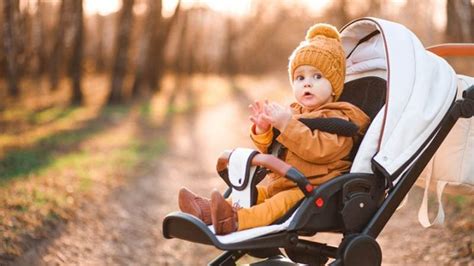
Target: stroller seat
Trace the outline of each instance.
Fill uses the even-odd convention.
[[[245,254],[263,258],[281,255],[280,248],[284,249],[287,256],[294,262],[312,265],[322,265],[330,258],[336,258],[332,265],[381,265],[382,253],[376,239],[384,227],[459,117],[471,118],[474,113],[474,85],[465,90],[462,99],[454,101],[456,86],[452,81],[457,77],[446,62],[426,52],[414,39],[414,35],[401,25],[376,18],[361,18],[350,23],[341,30],[343,43],[347,54],[357,57],[360,47],[373,44],[385,54],[387,70],[386,79],[377,75],[357,73],[357,78],[346,82],[340,100],[350,102],[364,111],[373,120],[360,146],[355,144],[350,157],[355,158],[351,172],[336,177],[317,187],[312,187],[306,177],[290,165],[268,154],[256,154],[250,163],[268,169],[295,182],[305,196],[298,208],[283,223],[267,226],[263,235],[248,231],[249,237],[230,241],[231,236],[216,236],[211,229],[198,219],[185,213],[175,212],[166,216],[163,222],[163,235],[167,238],[176,238],[212,246],[226,251],[209,265],[232,265]],[[406,134],[406,141],[398,145],[403,152],[395,152],[396,158],[385,148],[390,145],[395,132],[406,117],[400,114],[410,101],[410,97],[430,94],[429,88],[438,93],[437,98],[430,99],[430,113],[424,115],[431,118],[428,122],[420,120],[419,124],[426,123],[429,130],[416,128]],[[437,67],[437,77],[441,73],[448,77],[440,80],[418,79],[426,81],[428,89],[424,91],[421,84],[415,84],[413,75],[406,77],[411,70],[418,71],[423,62],[416,57],[421,57]],[[338,248],[300,238],[306,236],[312,236],[319,232],[335,232],[344,235]],[[225,151],[218,159],[217,171],[225,179],[230,153]],[[401,57],[393,57],[389,64],[388,55],[401,50],[414,51]],[[289,265],[278,258],[266,260],[268,265]],[[398,44],[387,48],[385,43],[394,41]],[[233,234],[240,235],[247,233],[243,231]],[[412,91],[415,86],[418,91]],[[421,142],[419,136],[424,136]],[[412,106],[411,111],[417,109]]]

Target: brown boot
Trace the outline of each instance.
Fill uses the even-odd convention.
[[[189,190],[185,188],[181,188],[179,192],[178,203],[179,203],[179,207],[181,211],[195,216],[201,220],[207,225],[210,225],[212,221],[211,219],[210,200],[202,197],[198,196]]]
[[[231,206],[218,191],[213,191],[211,195],[211,211],[212,223],[214,227],[215,231],[217,235],[222,235],[231,233],[237,231],[238,228],[237,223],[237,213],[236,209]]]

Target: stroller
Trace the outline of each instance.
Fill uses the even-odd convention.
[[[226,251],[208,265],[234,265],[244,254],[267,259],[253,265],[294,265],[298,263],[313,265],[323,265],[331,258],[335,259],[330,265],[381,265],[383,251],[375,240],[459,118],[471,118],[474,113],[474,79],[456,74],[444,60],[434,54],[444,55],[474,56],[474,44],[445,44],[425,49],[415,35],[402,25],[377,18],[361,18],[351,22],[341,29],[341,38],[347,57],[347,78],[340,100],[349,102],[357,106],[370,116],[372,122],[362,142],[353,148],[353,164],[350,172],[337,177],[314,189],[304,175],[290,165],[269,154],[241,151],[225,152],[218,158],[217,169],[219,174],[230,187],[231,193],[243,191],[229,174],[231,169],[241,169],[251,204],[253,189],[261,170],[272,171],[295,182],[305,196],[299,205],[274,224],[216,237],[212,229],[195,217],[181,212],[174,212],[166,216],[163,222],[163,233],[166,238],[176,238],[213,246]],[[335,232],[343,235],[340,246],[334,247],[302,238],[319,232]],[[348,129],[343,125],[319,129],[344,134]],[[234,167],[236,159],[231,158],[237,153],[246,155],[241,166]],[[287,258],[283,256],[281,249],[285,250]]]

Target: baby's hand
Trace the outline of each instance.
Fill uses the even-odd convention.
[[[255,128],[256,132],[254,133],[258,134],[261,134],[269,130],[271,125],[270,117],[268,115],[265,111],[267,103],[269,102],[265,101],[266,102],[262,103],[259,101],[255,101],[255,103],[248,106],[250,107],[252,113],[249,118],[256,126]]]
[[[278,129],[282,132],[283,132],[290,120],[292,116],[292,112],[290,108],[288,106],[284,106],[274,102],[271,103],[266,105],[265,108],[265,112],[270,116],[270,120],[273,126]]]

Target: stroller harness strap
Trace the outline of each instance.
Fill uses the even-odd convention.
[[[331,117],[327,118],[303,118],[297,119],[305,125],[312,131],[318,130],[332,134],[348,137],[353,137],[358,134],[359,128],[355,123],[339,118],[334,118]],[[279,130],[273,127],[273,138],[272,143],[270,147],[271,154],[276,157],[280,158],[282,152],[285,147],[279,143],[276,139],[280,134]]]
[[[355,123],[339,118],[330,117],[328,118],[323,118],[317,117],[319,118],[303,118],[297,119],[305,125],[312,131],[317,130],[347,137],[352,137],[357,135],[359,128]],[[274,129],[274,139],[276,139],[280,133],[277,129]]]

